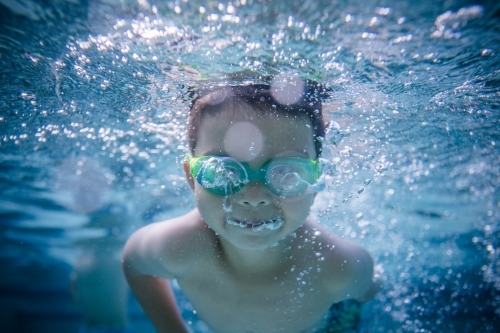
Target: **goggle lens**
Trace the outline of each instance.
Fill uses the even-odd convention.
[[[284,160],[271,161],[268,169],[266,178],[268,186],[276,193],[280,195],[297,195],[307,190],[309,186],[316,182],[315,172],[316,170],[315,165],[312,167],[311,161],[303,159],[282,159]]]
[[[248,183],[248,175],[244,167],[234,159],[226,157],[210,157],[207,159],[199,159],[197,162],[197,166],[198,171],[194,175],[200,185],[207,189],[219,194],[233,193],[239,190],[244,184]]]

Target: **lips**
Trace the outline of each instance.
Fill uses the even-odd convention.
[[[264,230],[264,229],[275,230],[279,229],[283,225],[283,221],[280,216],[275,219],[257,221],[239,220],[233,219],[228,217],[225,222],[229,225],[238,226],[242,228],[251,228],[254,232],[258,232]]]

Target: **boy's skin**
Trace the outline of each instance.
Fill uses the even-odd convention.
[[[123,267],[131,288],[156,328],[160,333],[189,332],[176,307],[172,292],[166,279],[176,279],[198,314],[215,333],[258,332],[312,333],[322,325],[326,312],[332,304],[350,298],[365,301],[372,298],[378,289],[372,281],[373,263],[369,254],[361,247],[335,235],[308,217],[315,194],[309,193],[284,198],[276,195],[262,182],[252,181],[229,197],[233,209],[229,214],[223,210],[224,196],[210,192],[198,184],[189,173],[189,166],[184,164],[187,180],[196,197],[197,208],[185,215],[168,221],[152,224],[137,231],[127,242],[124,252]],[[247,110],[246,112],[221,112],[215,115],[205,115],[202,119],[194,156],[226,155],[248,163],[250,167],[257,169],[273,158],[281,156],[295,156],[317,159],[309,118],[303,117],[294,118],[274,113],[264,114]],[[284,223],[278,230],[265,229],[256,233],[252,229],[226,224],[228,214],[233,220],[256,221],[275,219],[280,216]],[[254,133],[242,136],[233,136],[232,125]],[[253,150],[259,138],[263,141],[260,151]]]

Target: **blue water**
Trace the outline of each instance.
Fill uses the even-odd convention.
[[[276,73],[297,74],[325,85],[331,93],[324,100],[325,115],[339,127],[329,134],[327,158],[336,165],[329,172],[327,189],[316,198],[313,214],[333,231],[366,246],[383,272],[384,288],[363,310],[363,328],[371,332],[500,332],[500,260],[499,256],[500,178],[500,6],[494,1],[272,1],[240,0],[235,2],[116,0],[0,0],[0,266],[0,326],[3,332],[77,332],[85,319],[81,301],[75,303],[74,280],[79,281],[78,291],[93,296],[111,291],[86,284],[85,274],[102,281],[116,273],[107,264],[95,272],[86,269],[96,263],[117,262],[121,246],[130,233],[145,224],[182,214],[195,205],[179,164],[186,149],[184,135],[191,91],[200,81],[218,83],[269,82]],[[151,326],[128,291],[115,282],[117,299],[122,300],[131,329],[137,332],[152,332]],[[183,314],[196,332],[207,332],[185,299],[178,295]]]

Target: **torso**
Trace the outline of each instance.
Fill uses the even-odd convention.
[[[266,333],[275,332],[298,333],[312,333],[321,326],[325,314],[336,298],[326,286],[326,281],[332,278],[327,275],[325,267],[333,264],[327,259],[323,260],[315,254],[327,250],[325,241],[321,244],[321,238],[316,241],[310,239],[313,231],[308,232],[309,242],[304,242],[305,234],[300,234],[292,243],[294,249],[301,245],[301,251],[289,249],[287,253],[288,262],[283,265],[283,269],[270,275],[238,276],[228,268],[223,255],[215,244],[208,247],[202,246],[203,250],[202,258],[198,258],[196,263],[192,263],[188,271],[177,279],[179,285],[191,302],[198,314],[215,333]],[[211,235],[207,235],[207,239],[215,237]]]

